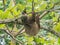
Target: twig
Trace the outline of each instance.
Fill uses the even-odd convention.
[[[12,38],[17,42],[23,45],[23,43],[17,39],[10,33],[9,32],[9,31],[4,29],[0,29],[1,30],[5,32],[9,35],[12,37],[10,38]]]
[[[16,1],[14,0],[13,0],[14,4],[15,5],[16,5]]]
[[[34,12],[34,0],[32,0],[32,12]]]
[[[22,26],[19,30],[15,36],[15,37],[20,34],[21,34],[22,30],[23,32],[24,26]]]
[[[16,20],[20,25],[21,23],[20,19],[21,21],[20,17],[11,19],[0,20],[0,24],[12,23],[15,23]],[[19,21],[18,22],[18,20],[19,20]]]
[[[5,1],[6,0],[3,0],[4,10],[4,12],[6,8]]]
[[[58,33],[55,31],[51,29],[44,27],[41,26],[40,28],[45,30],[49,32],[50,32],[58,37],[60,37],[60,33]]]
[[[13,29],[18,27],[15,26],[17,25],[15,20],[14,26],[11,31],[12,32],[15,30]]]
[[[45,11],[40,15],[39,19],[41,19],[50,11]]]
[[[10,33],[11,31],[9,29],[7,24],[5,24],[6,28]]]
[[[41,19],[42,18],[49,12],[56,10],[54,9],[55,5],[59,4],[60,2],[58,2],[54,4],[52,8],[43,12],[39,18]]]

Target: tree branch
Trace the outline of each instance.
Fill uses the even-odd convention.
[[[41,19],[50,11],[45,11],[40,15],[39,19]]]
[[[58,37],[60,37],[60,33],[58,33],[55,31],[51,29],[44,27],[41,26],[41,29],[43,29],[49,32],[50,32]]]
[[[7,23],[14,22],[20,18],[19,16],[19,18],[11,19],[0,20],[0,24],[6,24]],[[44,17],[49,11],[41,11],[43,12],[40,17],[40,19]],[[34,11],[34,0],[32,0],[32,11]],[[55,8],[53,7],[59,3],[58,1],[57,4],[56,2],[52,8]],[[22,23],[20,21],[16,21],[20,24]],[[41,12],[35,12],[35,14],[39,13]],[[31,11],[30,13],[32,13]],[[29,14],[28,12],[27,14]]]
[[[5,24],[6,28],[10,33],[11,31],[9,29],[7,24]]]
[[[60,2],[56,2],[58,3],[55,3],[51,9],[47,10],[44,11],[39,18],[41,19],[42,18],[49,12],[56,10],[55,8],[54,10],[55,5],[59,4]]]
[[[32,0],[32,12],[34,12],[34,0]]]
[[[15,36],[15,37],[20,34],[21,34],[22,30],[23,32],[24,26],[22,26],[19,30]]]
[[[11,19],[0,20],[0,24],[4,24],[11,23],[15,23],[15,21],[18,25],[18,23],[21,24],[22,24],[21,21],[20,17]]]
[[[3,0],[4,10],[6,9],[5,0]]]
[[[0,30],[5,32],[9,35],[12,37],[10,38],[12,38],[17,42],[23,45],[23,43],[14,37],[9,31],[4,29],[0,29]]]

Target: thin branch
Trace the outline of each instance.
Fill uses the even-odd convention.
[[[13,0],[14,4],[15,5],[16,5],[16,1],[14,0]]]
[[[3,0],[4,12],[6,8],[5,1],[6,0]]]
[[[4,20],[0,20],[0,24],[4,24],[12,22],[13,22],[17,19],[6,19]]]
[[[52,11],[53,11],[57,10],[53,8],[54,9],[47,10],[42,13],[39,18],[41,19],[48,13]]]
[[[40,20],[42,18],[49,12],[56,10],[55,8],[54,10],[55,5],[59,4],[60,2],[56,2],[58,3],[55,3],[51,9],[47,10],[41,14],[40,18],[39,16]]]
[[[5,24],[6,28],[10,33],[11,31],[9,29],[7,24]]]
[[[0,20],[0,24],[4,24],[11,23],[15,23],[15,21],[20,24],[21,24],[21,20],[20,17],[11,19]]]
[[[5,32],[9,35],[12,37],[10,38],[12,38],[17,42],[23,45],[23,43],[17,39],[10,33],[9,32],[9,31],[4,29],[0,29],[1,30]]]
[[[32,12],[34,12],[34,0],[32,0]]]
[[[11,31],[12,32],[16,30],[13,29],[18,27],[15,26],[17,25],[15,20],[14,26]]]
[[[43,12],[39,18],[40,18],[40,19],[44,17],[48,12],[55,11],[54,7],[56,7],[54,6],[60,3],[60,2],[55,3],[54,5],[51,9],[38,12],[35,12],[35,14],[37,14],[41,12]],[[32,11],[34,9],[33,0],[32,2]],[[28,12],[30,13],[26,13],[29,14],[33,12]]]
[[[8,23],[15,22],[15,20],[18,20],[20,17],[19,18],[11,19],[0,20],[0,24],[4,24]],[[40,19],[45,16],[48,12],[49,11],[44,12],[45,11],[41,11],[44,13],[41,14]],[[34,0],[32,0],[32,11],[34,11]],[[58,4],[59,3],[55,3],[53,7]],[[19,21],[16,21],[20,24],[22,23]],[[40,12],[35,12],[36,14]],[[31,11],[30,13],[32,13]],[[28,12],[28,14],[29,14],[29,13]]]
[[[14,3],[10,6],[13,6],[14,7],[16,3],[15,0],[12,0],[10,1]]]
[[[50,32],[58,37],[60,37],[60,33],[58,33],[55,31],[51,29],[44,27],[41,26],[41,29],[43,29],[49,32]]]
[[[39,19],[41,19],[50,11],[45,11],[40,15]]]
[[[24,26],[22,26],[19,30],[15,36],[15,37],[20,34],[21,34],[22,30],[23,32]]]

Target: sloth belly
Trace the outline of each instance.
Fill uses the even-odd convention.
[[[39,28],[37,23],[35,22],[31,24],[30,25],[30,29],[29,27],[25,27],[25,31],[28,35],[33,36],[34,36],[39,32]]]

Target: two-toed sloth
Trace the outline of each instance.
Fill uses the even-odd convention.
[[[40,27],[40,25],[39,22],[40,24],[39,19],[39,15],[37,14],[32,14],[32,16],[30,16],[25,13],[25,15],[23,12],[23,15],[21,17],[22,22],[25,28],[25,32],[29,35],[31,36],[35,36],[39,31]]]

